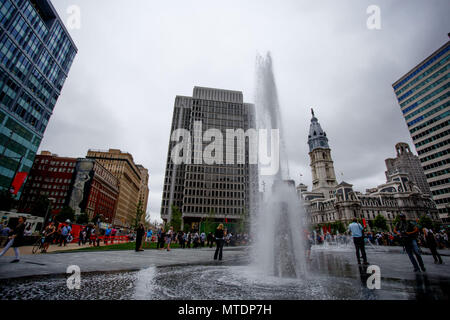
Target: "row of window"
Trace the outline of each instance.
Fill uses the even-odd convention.
[[[435,82],[432,83],[424,89],[414,95],[402,103],[399,104],[402,108],[421,96],[427,92],[431,89],[437,87],[441,84],[445,82],[450,78],[450,74],[446,75]],[[442,91],[437,90],[432,93],[428,95],[417,101],[417,104],[420,104],[425,101],[429,99],[437,94]],[[402,111],[404,112],[402,113],[407,113],[407,109],[406,109]]]
[[[439,180],[431,182],[429,182],[429,186],[432,187],[438,186],[441,185],[450,183],[450,178],[446,178],[446,179]]]
[[[417,131],[429,126],[434,123],[449,116],[450,116],[450,111],[447,111],[439,115],[434,118],[429,120],[410,130],[411,135],[412,134]]]
[[[444,159],[430,164],[422,167],[424,171],[429,170],[434,168],[443,166],[450,163],[450,159]]]
[[[436,158],[441,157],[450,153],[450,149],[447,149],[442,151],[428,156],[420,159],[420,160],[422,163]]]
[[[447,45],[446,47],[441,50],[441,51],[431,58],[425,63],[396,85],[394,86],[394,90],[398,89],[400,87],[415,76],[416,75],[429,66],[450,50],[450,45]]]
[[[435,135],[429,138],[423,140],[415,144],[416,148],[420,148],[419,147],[434,141],[446,136],[449,134],[450,134],[450,129]]]
[[[424,149],[418,151],[418,155],[421,155],[436,149],[438,149],[449,144],[450,142],[450,140],[446,140],[441,142],[440,142]]]
[[[437,125],[414,136],[411,137],[413,138],[411,139],[416,140],[429,134],[433,132],[441,129],[446,127],[450,124],[450,120],[448,120],[444,122]]]
[[[187,213],[202,214],[211,214],[209,213],[213,212],[216,214],[225,214],[236,215],[243,214],[244,210],[244,209],[240,208],[218,207],[209,207],[189,206],[184,206],[183,208],[183,212]]]
[[[446,57],[442,59],[423,73],[417,77],[405,86],[396,92],[397,97],[410,87],[414,85],[414,84],[430,74],[431,74],[437,69],[444,65],[446,65],[447,61],[450,60],[450,55],[447,55]],[[440,74],[445,71],[442,70],[448,70],[448,66],[446,66],[438,71],[437,74]],[[420,87],[423,85],[421,84],[420,84],[416,87]],[[414,88],[410,91],[414,92]],[[400,100],[404,97],[402,97],[398,99]],[[435,77],[435,75],[432,76]]]
[[[428,179],[450,173],[450,169],[442,169],[444,170],[435,171],[437,172],[430,173],[426,175],[427,179]]]
[[[409,127],[422,120],[450,106],[450,101],[447,101],[447,102],[437,107],[417,118],[412,121],[407,123],[408,127]],[[436,99],[422,108],[420,108],[416,114],[421,112],[436,104],[437,104],[446,99],[450,96],[450,92],[447,92],[442,96]],[[404,118],[407,120],[410,117],[408,116]]]

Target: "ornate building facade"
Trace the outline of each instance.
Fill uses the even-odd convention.
[[[386,183],[380,185],[375,188],[366,190],[364,194],[354,190],[351,184],[344,182],[337,184],[328,140],[317,119],[313,113],[308,141],[310,148],[310,156],[313,184],[312,190],[308,192],[308,187],[302,183],[297,188],[298,195],[302,198],[309,222],[314,226],[333,223],[339,221],[347,225],[355,218],[364,218],[368,221],[374,220],[376,216],[381,215],[387,220],[388,227],[392,229],[393,222],[398,214],[403,213],[410,219],[415,219],[427,214],[434,220],[440,221],[436,205],[429,194],[422,192],[415,182],[415,177],[404,167],[399,166],[394,171],[391,161],[387,161]],[[396,144],[401,148],[406,144]],[[409,159],[414,155],[408,155]]]

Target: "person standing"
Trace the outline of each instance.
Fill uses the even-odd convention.
[[[364,235],[363,230],[364,230],[363,226],[359,223],[358,223],[356,218],[353,218],[353,222],[349,225],[348,229],[351,233],[355,247],[358,264],[361,264],[360,256],[360,252],[361,253],[363,260],[364,265],[368,265],[367,258],[365,250]]]
[[[165,245],[164,246],[165,240],[166,235],[164,227],[161,227],[158,233],[158,246],[157,246],[159,250],[163,250]]]
[[[171,241],[172,243],[172,238],[174,234],[173,228],[172,225],[169,229],[169,230],[166,235],[166,241],[167,247],[167,251],[171,251],[170,247]]]
[[[432,229],[423,228],[424,237],[430,251],[431,252],[434,259],[434,263],[437,264],[437,263],[442,264],[443,262],[441,257],[437,250],[437,244],[434,233]]]
[[[224,243],[224,238],[226,235],[223,229],[223,224],[220,224],[217,228],[215,232],[215,239],[217,247],[216,248],[214,256],[214,260],[217,260],[218,257],[220,261],[221,260],[222,260],[223,247]]]
[[[110,239],[111,234],[112,230],[111,226],[108,226],[106,230],[105,231],[104,243],[105,245],[109,243],[108,242]]]
[[[141,247],[142,245],[142,241],[145,234],[145,229],[143,224],[141,223],[137,229],[136,230],[136,245],[135,250],[136,252],[143,251],[144,251]]]
[[[414,272],[420,272],[420,268],[424,273],[426,270],[418,247],[416,238],[419,232],[418,227],[410,221],[407,221],[405,214],[401,213],[400,215],[400,221],[395,225],[394,232],[400,236],[404,247],[414,268]]]
[[[4,255],[9,249],[11,246],[14,250],[15,254],[15,259],[10,262],[12,263],[16,263],[20,261],[20,253],[18,248],[23,245],[26,218],[24,217],[19,217],[18,225],[13,229],[12,234],[9,238],[9,241],[5,247],[0,254],[0,257]]]

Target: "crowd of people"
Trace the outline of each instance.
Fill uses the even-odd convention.
[[[406,215],[402,213],[399,220],[395,226],[393,232],[387,233],[380,233],[364,232],[365,228],[355,218],[348,228],[349,233],[352,235],[353,241],[355,247],[358,264],[361,264],[361,255],[364,264],[368,265],[365,247],[366,243],[381,245],[394,245],[398,243],[403,247],[404,251],[408,256],[414,268],[414,272],[426,272],[426,268],[422,256],[421,246],[428,248],[434,260],[434,264],[443,264],[442,258],[437,249],[448,248],[448,234],[442,230],[436,233],[432,228],[428,228],[420,225],[419,220],[413,221],[406,219]]]
[[[169,227],[167,230],[163,227],[159,227],[155,233],[150,229],[146,231],[142,223],[136,230],[136,245],[135,250],[136,252],[143,251],[144,244],[155,242],[156,244],[156,249],[171,251],[171,244],[177,244],[181,249],[192,248],[203,248],[208,247],[212,249],[214,245],[218,249],[216,259],[218,254],[221,260],[223,246],[230,246],[245,245],[249,243],[249,235],[246,233],[236,233],[234,234],[223,228],[223,224],[219,225],[215,232],[207,232],[209,233],[195,231],[191,232],[175,231],[173,227]]]

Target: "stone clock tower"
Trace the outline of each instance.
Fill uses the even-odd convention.
[[[333,162],[331,155],[331,150],[328,144],[328,139],[326,135],[314,114],[312,109],[312,116],[308,141],[310,152],[310,164],[312,172],[312,192],[321,192],[326,199],[333,197],[334,190],[337,185]]]

